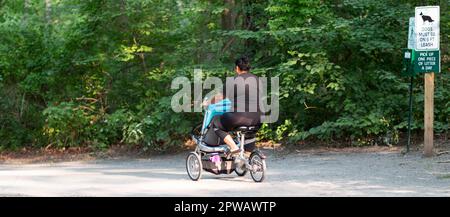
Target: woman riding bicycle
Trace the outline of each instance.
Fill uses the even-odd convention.
[[[261,123],[261,111],[259,106],[260,98],[259,90],[261,86],[259,78],[250,72],[251,67],[248,58],[244,57],[235,60],[235,71],[237,75],[232,78],[227,78],[226,83],[223,88],[222,93],[218,94],[212,99],[210,103],[215,103],[226,98],[231,101],[231,112],[224,113],[222,116],[215,117],[212,122],[212,128],[214,132],[223,142],[229,146],[231,154],[239,153],[240,150],[229,133],[228,132],[232,131],[236,128],[242,126],[259,126]]]

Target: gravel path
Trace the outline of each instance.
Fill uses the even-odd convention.
[[[450,163],[437,163],[450,159],[450,155],[444,155],[429,159],[422,158],[419,153],[414,153],[404,156],[398,153],[388,152],[366,153],[343,153],[274,155],[267,151],[269,158],[267,162],[268,168],[268,175],[265,183],[254,183],[249,175],[240,178],[235,175],[222,175],[218,176],[205,172],[201,180],[197,182],[190,181],[185,171],[185,154],[155,157],[150,159],[132,160],[114,160],[84,161],[42,164],[6,164],[0,165],[0,196],[450,196]]]

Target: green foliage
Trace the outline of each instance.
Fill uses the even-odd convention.
[[[337,1],[295,0],[266,1],[262,0],[226,1],[184,0],[124,0],[120,1],[68,0],[53,1],[49,11],[42,1],[31,1],[27,8],[22,0],[4,1],[0,4],[0,127],[1,149],[15,149],[26,146],[89,146],[95,148],[106,148],[113,144],[122,143],[139,146],[149,150],[163,151],[178,148],[184,143],[192,126],[201,121],[201,113],[175,113],[170,108],[170,101],[174,91],[170,89],[171,80],[178,76],[192,77],[193,68],[202,68],[205,75],[223,77],[232,75],[233,59],[244,54],[251,57],[255,75],[264,76],[280,76],[280,118],[277,123],[264,124],[258,135],[261,139],[290,142],[311,139],[349,141],[351,145],[395,144],[406,128],[408,79],[400,77],[401,63],[401,49],[406,46],[408,18],[414,15],[414,6],[439,4],[441,8],[441,41],[442,73],[436,75],[435,105],[435,132],[448,134],[450,118],[449,58],[450,18],[449,1],[383,0],[341,0]],[[414,102],[413,129],[419,133],[423,128],[423,95],[422,76],[414,78]]]
[[[292,136],[285,136],[291,141],[303,140],[312,137],[324,140],[337,139],[350,139],[356,141],[360,138],[373,137],[384,138],[375,143],[394,144],[398,139],[399,131],[404,130],[407,112],[407,80],[399,77],[400,50],[406,45],[406,31],[408,17],[413,15],[414,5],[408,4],[398,4],[388,1],[344,1],[322,4],[316,1],[286,1],[273,2],[267,9],[275,17],[269,21],[271,33],[280,46],[282,53],[288,53],[281,60],[281,66],[289,66],[278,70],[282,80],[281,90],[283,118],[296,124],[290,131]],[[440,118],[436,118],[435,131],[440,132],[448,132],[448,118],[445,102],[437,103],[435,111]],[[416,97],[414,120],[416,129],[423,129],[423,101]],[[442,96],[450,97],[447,87],[437,86],[435,99],[439,102]],[[444,66],[437,82],[446,82],[448,78],[448,67]],[[422,83],[420,78],[416,78],[415,96],[423,95],[423,88],[418,85]],[[441,10],[448,11],[448,3],[441,3]],[[444,46],[441,52],[448,54],[448,46]],[[442,20],[449,19],[444,11]],[[440,42],[448,45],[448,38]],[[448,35],[448,29],[441,30],[444,34]],[[300,5],[315,5],[312,7],[301,7]],[[444,59],[442,64],[448,66],[448,62]],[[279,132],[279,128],[273,127],[274,131]],[[307,58],[314,54],[315,58]]]
[[[55,142],[57,146],[75,146],[80,143],[84,141],[89,136],[88,132],[90,121],[87,115],[83,110],[78,107],[73,103],[61,103],[60,105],[48,107],[43,112],[43,114],[46,118],[46,124],[44,127],[44,133],[50,140]]]

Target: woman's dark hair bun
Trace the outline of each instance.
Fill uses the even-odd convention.
[[[251,68],[249,58],[245,56],[244,56],[240,58],[239,58],[235,61],[235,65],[239,67],[240,70],[245,71],[249,71]]]

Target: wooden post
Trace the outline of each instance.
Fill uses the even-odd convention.
[[[424,97],[424,155],[425,157],[429,157],[433,156],[434,153],[433,148],[433,129],[434,107],[434,73],[425,73],[424,80],[425,84],[424,85],[425,90]]]

